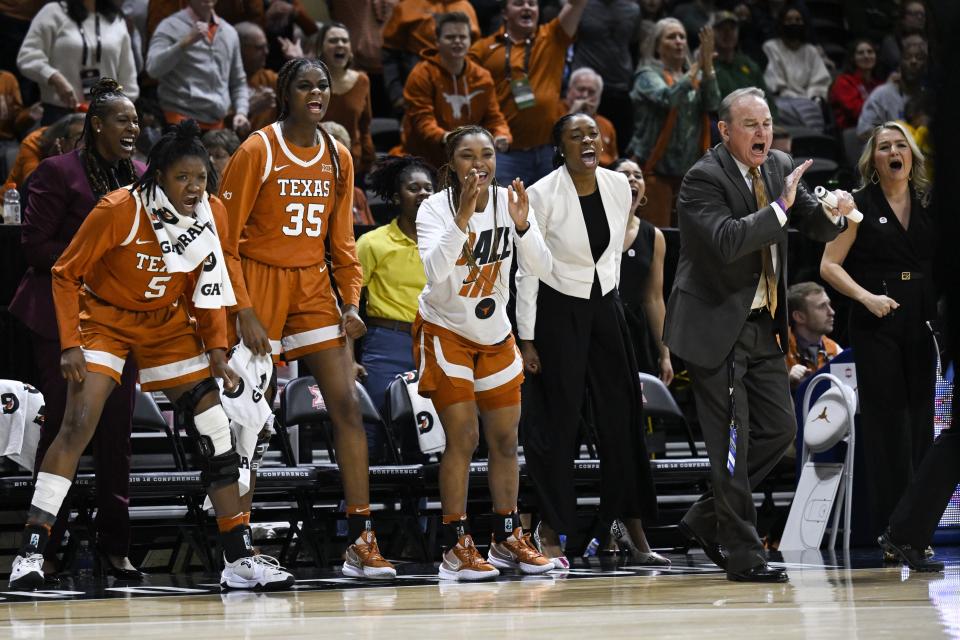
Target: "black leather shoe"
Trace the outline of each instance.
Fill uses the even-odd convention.
[[[925,550],[915,548],[911,545],[897,542],[892,539],[888,528],[877,540],[884,552],[885,556],[888,554],[917,572],[938,572],[944,570],[944,564],[927,558]]]
[[[696,533],[693,530],[687,523],[681,520],[678,525],[678,530],[690,540],[702,548],[707,557],[719,567],[726,570],[727,559],[721,546],[717,543],[711,543],[704,539]]]
[[[98,548],[95,560],[96,568],[96,574],[102,577],[112,576],[122,581],[133,582],[141,582],[146,578],[146,574],[138,569],[129,569],[117,567],[113,564],[107,554]]]
[[[783,583],[788,581],[788,575],[784,569],[772,567],[768,565],[764,564],[749,569],[742,572],[727,572],[727,579],[731,581],[742,582]]]

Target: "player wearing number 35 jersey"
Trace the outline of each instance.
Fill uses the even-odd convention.
[[[233,156],[225,169],[220,194],[229,215],[224,243],[226,253],[240,256],[230,262],[230,274],[238,301],[227,327],[256,354],[272,353],[276,360],[282,349],[288,360],[303,358],[316,379],[334,427],[338,461],[346,499],[350,544],[342,567],[345,576],[393,579],[396,569],[380,555],[370,520],[367,440],[361,420],[353,371],[352,356],[345,347],[345,338],[358,339],[367,330],[357,311],[363,275],[354,242],[352,205],[354,173],[350,152],[319,126],[332,96],[329,69],[320,61],[301,58],[288,61],[279,72],[277,83],[279,121],[250,135]],[[343,303],[342,311],[338,308],[327,269],[324,242],[329,239],[332,274]],[[244,506],[249,511],[252,485]]]

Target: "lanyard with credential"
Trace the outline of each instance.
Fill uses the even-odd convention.
[[[96,56],[96,64],[99,65],[101,61],[102,47],[99,13],[95,15]],[[84,29],[81,22],[77,22],[78,28],[82,42],[83,47],[82,52],[82,65],[87,66],[88,46]]]
[[[507,35],[505,46],[505,77],[509,82],[512,78],[511,61],[511,53],[513,42],[509,35]],[[528,77],[529,73],[530,59],[533,41],[532,37],[525,40],[524,64],[523,71],[524,77]]]

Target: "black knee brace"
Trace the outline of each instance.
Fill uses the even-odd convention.
[[[194,420],[196,406],[202,398],[210,392],[219,393],[219,388],[214,378],[207,378],[198,383],[195,387],[181,396],[175,404],[175,425],[182,427],[196,444],[203,487],[216,488],[236,482],[239,478],[239,456],[233,447],[228,452],[214,456],[215,451],[212,441],[197,430]]]

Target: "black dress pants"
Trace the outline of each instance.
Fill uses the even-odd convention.
[[[617,518],[656,517],[656,498],[642,428],[642,404],[637,374],[622,309],[615,291],[588,300],[564,295],[541,282],[538,296],[535,344],[541,361],[542,373],[527,378],[525,405],[532,401],[539,405],[537,419],[525,420],[523,442],[527,468],[536,485],[543,519],[556,531],[572,535],[576,533],[576,493],[574,483],[574,459],[578,457],[579,431],[585,384],[592,394],[601,468],[601,517],[606,524]]]
[[[892,293],[901,305],[892,316],[877,318],[860,306],[852,311],[850,325],[850,336],[856,367],[862,430],[863,434],[856,444],[865,448],[864,468],[858,471],[865,474],[870,486],[871,537],[876,537],[884,530],[897,504],[909,485],[914,473],[933,440],[935,373],[935,352],[931,335],[920,312],[920,305],[909,298]]]
[[[692,381],[698,415],[711,465],[712,490],[700,497],[682,519],[703,539],[724,545],[728,559],[727,569],[731,572],[741,572],[766,563],[763,546],[756,530],[757,517],[752,492],[776,465],[795,437],[796,425],[784,357],[775,339],[773,320],[767,313],[757,318],[746,321],[734,346],[734,390],[738,431],[734,475],[728,472],[729,422],[728,365],[726,361],[714,368],[703,368],[687,363]]]

